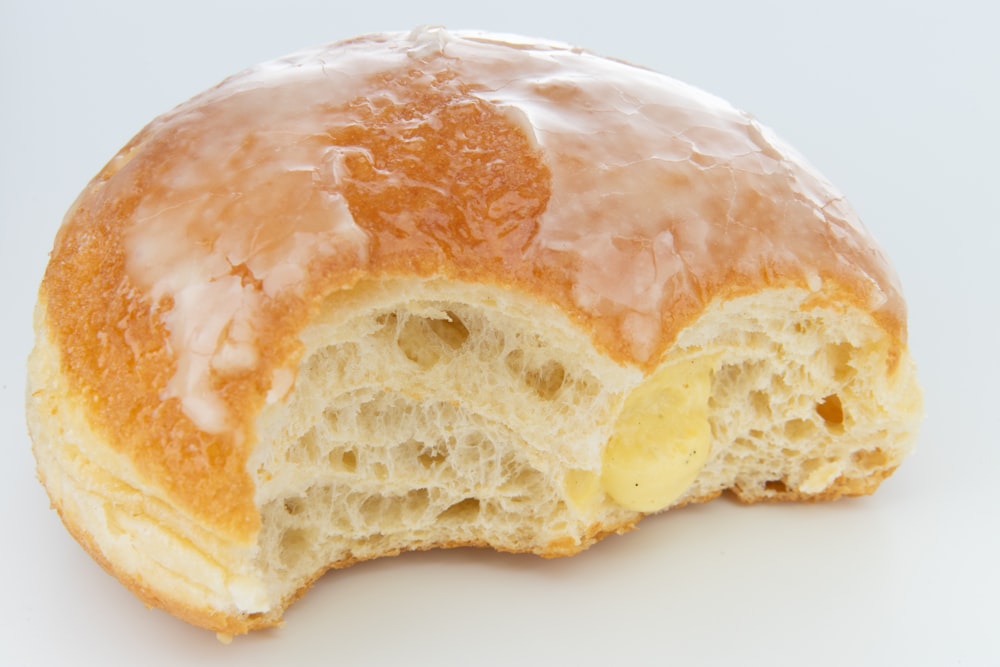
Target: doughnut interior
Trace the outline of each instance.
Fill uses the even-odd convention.
[[[627,531],[645,516],[730,492],[745,501],[824,500],[873,492],[909,452],[922,414],[921,397],[907,343],[905,301],[890,262],[840,193],[770,130],[711,95],[659,74],[559,44],[504,35],[425,29],[369,36],[309,50],[244,71],[151,122],[96,175],[67,213],[40,289],[26,409],[40,478],[68,530],[102,565],[146,602],[215,632],[235,634],[278,624],[287,607],[328,569],[411,550],[472,545],[552,557],[576,554],[606,535]]]

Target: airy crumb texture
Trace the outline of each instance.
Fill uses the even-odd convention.
[[[913,438],[922,407],[906,342],[906,308],[898,276],[841,194],[756,119],[674,79],[564,45],[434,28],[364,37],[313,49],[244,71],[150,122],[88,185],[66,215],[39,291],[26,410],[40,477],[65,524],[91,554],[146,602],[226,636],[279,623],[284,609],[327,569],[407,550],[472,545],[550,557],[576,554],[607,534],[628,530],[645,515],[732,492],[744,501],[825,499],[870,492],[898,466]]]
[[[31,422],[40,472],[63,519],[88,550],[147,601],[218,632],[237,633],[278,623],[283,610],[327,569],[408,550],[470,545],[551,556],[575,554],[606,534],[628,530],[643,516],[612,501],[601,487],[603,452],[627,396],[645,381],[640,372],[609,362],[555,309],[494,288],[423,281],[393,281],[361,288],[332,301],[301,335],[305,348],[294,389],[262,412],[251,463],[262,527],[254,544],[238,544],[218,538],[153,492],[124,457],[110,450],[88,424],[80,398],[71,395],[58,374],[58,354],[43,342],[32,356]],[[905,456],[920,417],[920,399],[909,359],[866,314],[851,308],[810,307],[806,290],[784,288],[716,304],[676,342],[674,357],[711,359],[710,454],[697,479],[672,505],[707,500],[728,489],[745,501],[826,499],[872,492]]]

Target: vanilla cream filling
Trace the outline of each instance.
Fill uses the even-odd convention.
[[[628,509],[644,512],[654,512],[668,507],[689,488],[708,459],[711,433],[708,417],[708,406],[714,357],[708,356],[685,359],[666,365],[630,394],[617,421],[614,432],[604,451],[600,486],[611,498]]]

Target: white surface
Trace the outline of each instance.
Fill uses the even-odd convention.
[[[573,2],[571,12],[537,0],[496,3],[386,0],[336,10],[337,2],[165,2],[156,4],[9,0],[0,5],[0,274],[6,293],[0,380],[6,458],[0,472],[3,516],[0,612],[0,664],[194,665],[645,664],[1000,665],[1000,520],[993,485],[1000,464],[997,332],[1000,328],[1000,200],[996,193],[1000,147],[1000,51],[993,45],[999,13],[988,3],[959,0],[944,4],[841,1],[812,6],[795,2]],[[22,415],[24,374],[34,296],[59,219],[84,184],[125,141],[151,118],[241,68],[303,47],[381,29],[406,29],[424,23],[512,32],[567,41],[675,75],[748,109],[795,146],[843,190],[897,263],[911,307],[911,341],[925,389],[928,416],[914,454],[874,497],[823,505],[742,507],[725,500],[649,519],[633,534],[610,539],[577,558],[557,562],[465,550],[417,554],[366,564],[328,576],[286,615],[287,626],[223,646],[212,635],[145,608],[94,564],[64,531],[36,480]]]

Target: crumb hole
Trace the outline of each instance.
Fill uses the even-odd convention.
[[[411,516],[417,516],[422,515],[429,505],[430,499],[428,490],[425,488],[410,490],[404,497],[402,503],[404,511]]]
[[[295,528],[291,528],[283,532],[280,543],[280,555],[282,563],[289,568],[294,568],[310,550],[310,539],[306,530]]]
[[[524,373],[524,354],[522,350],[513,350],[504,358],[505,364],[510,372],[518,377]]]
[[[383,316],[385,329],[394,329],[397,345],[407,358],[424,369],[428,369],[439,363],[445,356],[461,347],[469,337],[469,329],[453,311],[446,311],[444,318],[435,318],[414,316],[406,317],[401,326],[398,323],[401,317],[396,314]]]
[[[456,350],[463,345],[469,336],[469,330],[456,314],[448,310],[447,315],[447,319],[435,319],[429,320],[428,325],[431,331],[452,350]]]
[[[505,364],[512,374],[521,377],[522,381],[540,397],[546,400],[552,400],[567,381],[566,372],[563,365],[553,360],[548,361],[537,367],[529,367],[524,358],[523,350],[514,350],[508,354],[505,360]]]
[[[284,502],[284,509],[288,515],[295,516],[301,513],[305,508],[305,503],[303,498],[287,498]]]
[[[851,457],[857,465],[863,469],[867,470],[871,470],[883,468],[889,464],[889,460],[886,454],[880,449],[877,448],[873,450],[864,450],[856,452]]]
[[[552,400],[564,384],[566,374],[565,369],[560,363],[553,361],[549,361],[538,369],[533,369],[526,374],[525,379],[528,385],[542,398],[546,400]]]
[[[829,428],[842,427],[844,420],[844,413],[842,404],[839,396],[834,393],[823,398],[816,406],[816,411],[824,421]]]
[[[447,457],[446,452],[427,449],[425,449],[417,456],[417,460],[423,468],[427,469],[438,466],[446,461]]]
[[[750,391],[749,397],[750,403],[755,413],[758,415],[766,417],[770,417],[771,413],[771,409],[770,398],[766,392],[758,390]]]
[[[828,346],[827,354],[834,374],[834,379],[838,382],[842,383],[846,382],[856,374],[855,370],[851,365],[851,361],[854,351],[854,347],[848,343],[842,343]]]
[[[442,520],[469,521],[473,520],[478,516],[480,509],[480,503],[478,499],[474,498],[467,498],[450,506],[438,515],[438,519]]]
[[[780,480],[773,480],[766,482],[764,486],[766,491],[778,494],[786,494],[789,490],[784,481]]]
[[[353,450],[335,451],[330,453],[329,458],[330,464],[333,468],[348,472],[355,472],[357,467],[357,457]]]
[[[314,462],[318,460],[320,456],[315,429],[310,429],[298,439],[295,445],[289,448],[286,452],[286,459],[291,462],[306,463]]]
[[[374,495],[364,500],[359,509],[360,514],[365,525],[371,527],[378,526],[385,530],[391,530],[399,526],[401,515],[401,505],[397,497]]]
[[[434,344],[437,338],[433,333],[426,318],[412,317],[407,319],[397,333],[397,345],[407,358],[426,370],[438,363],[441,357],[440,346]]]

